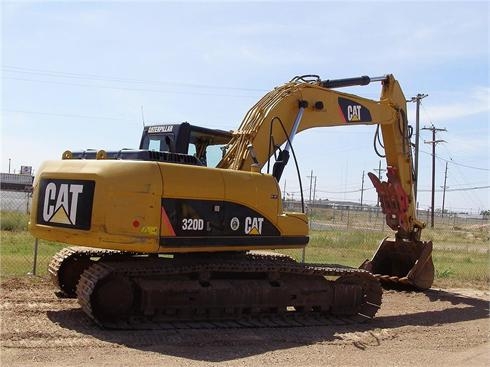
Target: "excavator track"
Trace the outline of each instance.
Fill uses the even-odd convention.
[[[99,249],[95,249],[83,247],[69,247],[61,250],[53,256],[48,266],[48,272],[53,283],[59,290],[59,295],[68,298],[76,298],[76,287],[82,273],[96,261],[103,258],[106,259],[110,257],[120,257],[127,254],[122,252],[114,250]]]
[[[318,264],[300,264],[287,257],[249,253],[234,257],[202,258],[169,258],[136,256],[123,261],[111,261],[101,260],[93,264],[82,273],[77,288],[78,300],[84,312],[98,324],[104,328],[123,329],[225,328],[248,327],[282,327],[355,323],[364,322],[372,319],[381,305],[382,289],[377,279],[369,271],[336,265]],[[325,277],[335,277],[337,280],[329,280]]]

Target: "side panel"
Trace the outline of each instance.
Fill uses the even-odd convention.
[[[75,245],[131,251],[157,252],[159,246],[161,194],[162,190],[162,182],[158,163],[148,162],[104,160],[64,160],[44,162],[34,183],[33,204],[29,225],[30,232],[38,238]]]
[[[76,245],[127,251],[157,253],[236,251],[255,249],[290,248],[304,247],[308,241],[308,226],[304,215],[283,213],[278,185],[272,176],[262,174],[184,165],[141,161],[91,160],[64,160],[46,162],[40,169],[34,184],[33,205],[29,227],[34,236],[42,239]]]
[[[164,182],[162,204],[162,220],[160,246],[160,252],[230,251],[254,249],[304,247],[308,241],[308,228],[306,220],[299,215],[290,217],[282,212],[279,189],[276,181],[272,176],[257,173],[199,167],[161,164],[162,174]]]

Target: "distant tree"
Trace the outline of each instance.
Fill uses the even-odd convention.
[[[490,217],[490,210],[482,210],[480,213],[484,219],[489,219]]]

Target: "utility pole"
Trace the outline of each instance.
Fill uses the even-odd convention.
[[[313,170],[311,170],[310,176],[306,176],[310,179],[309,194],[309,202],[311,205],[312,195],[312,184],[313,174]]]
[[[308,215],[310,218],[309,222],[308,220],[309,226],[310,230],[311,228],[311,224],[312,224],[311,220],[312,210],[312,186],[313,178],[315,178],[315,190],[316,188],[316,176],[313,176],[313,170],[311,170],[310,176],[306,176],[310,179],[309,196],[309,208]],[[305,255],[306,247],[303,247],[302,252],[302,258],[301,260],[304,264],[306,253]]]
[[[446,184],[447,180],[447,175],[448,163],[446,160],[445,173],[444,184],[443,189],[443,193],[442,208],[441,217],[445,216],[444,215],[445,205],[445,200],[446,188],[447,188]]]
[[[378,172],[378,178],[381,182],[382,177],[381,173],[382,171],[386,171],[386,170],[381,168],[381,160],[379,161],[379,165],[378,169],[373,169]],[[380,202],[379,201],[379,195],[377,199],[377,205],[375,206],[379,207]]]
[[[411,98],[410,102],[416,102],[416,120],[415,143],[414,166],[415,177],[414,184],[414,200],[417,204],[417,192],[418,178],[419,144],[419,135],[420,137],[419,130],[419,118],[420,104],[422,99],[428,96],[428,94],[420,94],[420,93],[416,96]]]
[[[432,178],[431,201],[431,228],[434,228],[434,223],[435,189],[435,147],[437,143],[446,142],[443,140],[436,140],[436,132],[443,131],[447,131],[445,128],[441,129],[437,128],[432,124],[431,128],[425,127],[421,130],[432,130],[432,141],[423,141],[427,144],[432,144]]]
[[[313,176],[313,170],[311,170],[310,176],[308,176],[306,177],[310,179],[309,196],[309,203],[311,206],[312,202],[312,193],[313,179],[315,179],[315,191],[316,189],[316,180],[317,176]]]
[[[285,202],[286,192],[286,180],[284,180],[284,184],[283,195],[283,202]]]
[[[8,168],[9,166],[8,172],[10,175],[11,171],[11,158],[9,158],[8,162],[9,160],[9,165]]]
[[[363,201],[363,197],[364,187],[364,183],[365,171],[363,170],[362,177],[361,192],[361,196],[360,203],[362,209]]]
[[[315,180],[314,181],[313,198],[313,205],[315,202],[316,192],[317,176],[314,176]]]

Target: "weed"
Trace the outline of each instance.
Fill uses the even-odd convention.
[[[26,231],[28,222],[28,215],[18,212],[3,212],[3,210],[0,214],[0,226],[1,230],[6,231]]]
[[[437,270],[436,268],[436,276],[439,278],[448,278],[454,275],[454,271],[450,268],[448,268],[446,269]]]

